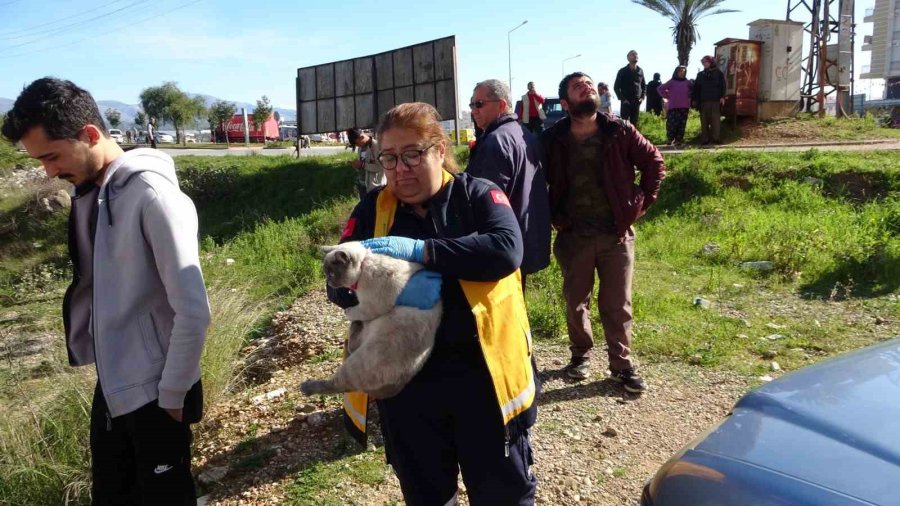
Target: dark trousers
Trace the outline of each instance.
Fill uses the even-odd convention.
[[[701,142],[706,143],[712,142],[716,143],[720,143],[720,133],[721,111],[720,102],[717,100],[713,101],[704,101],[700,103],[701,135]]]
[[[624,102],[621,103],[620,117],[631,122],[636,129],[638,126],[640,103],[636,100],[631,100],[626,103]]]
[[[105,400],[98,382],[95,392],[91,411],[90,436],[93,481],[92,490],[92,505],[97,506],[117,506],[196,505],[196,492],[191,473],[191,448],[192,434],[189,423],[176,421],[154,401],[130,413],[113,418],[109,416]]]
[[[615,371],[632,367],[630,352],[632,332],[632,282],[634,259],[634,231],[629,229],[629,235],[620,243],[616,234],[600,234],[589,236],[579,236],[571,232],[558,232],[554,247],[554,253],[560,266],[563,278],[563,293],[566,303],[567,324],[570,340],[572,357],[588,357],[594,345],[590,314],[590,306],[594,283],[594,272],[599,276],[599,288],[597,298],[598,308],[608,350],[610,370]]]
[[[492,382],[484,362],[477,366],[455,368],[445,374],[429,374],[427,378],[415,378],[396,396],[378,402],[379,411],[388,459],[398,477],[406,504],[410,506],[455,505],[457,496],[457,476],[461,470],[470,504],[474,506],[515,505],[533,505],[537,481],[531,471],[532,451],[526,430],[511,432],[508,444]]]
[[[543,130],[543,120],[539,117],[531,117],[526,125],[526,128],[535,135],[541,134]]]
[[[689,109],[686,108],[668,109],[666,121],[667,121],[667,140],[670,142],[674,141],[683,142],[684,140],[685,129],[689,114]]]

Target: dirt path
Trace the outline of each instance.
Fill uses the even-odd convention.
[[[631,396],[605,377],[598,362],[591,380],[577,384],[564,379],[560,370],[569,356],[566,347],[538,345],[538,361],[544,383],[537,426],[533,429],[539,504],[635,504],[644,482],[673,452],[724,416],[749,383],[739,376],[677,364],[645,364],[641,369],[652,388],[641,397]],[[338,356],[344,316],[317,291],[297,301],[293,307],[275,317],[274,333],[255,350],[248,371],[260,382],[227,403],[213,407],[198,437],[199,445],[195,464],[209,483],[209,504],[279,504],[288,502],[287,492],[300,469],[346,456],[354,447],[344,435],[338,398],[311,399],[301,396],[295,387],[305,378],[330,372],[337,363],[312,357]],[[338,477],[330,497],[341,504],[392,504],[402,500],[397,481],[387,467],[374,485],[355,483],[351,473]],[[380,454],[363,454],[354,458],[382,459]],[[225,474],[217,483],[209,479],[210,474]],[[377,430],[373,440],[380,445]]]

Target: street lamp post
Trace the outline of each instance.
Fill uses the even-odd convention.
[[[524,21],[508,32],[508,59],[509,81],[509,87],[512,92],[512,84],[511,61],[511,33],[524,25],[529,21],[525,20]]]
[[[564,71],[565,62],[582,56],[583,55],[579,54],[562,60],[561,65],[561,77],[565,77],[565,69]]]

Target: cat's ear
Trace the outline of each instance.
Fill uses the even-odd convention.
[[[342,250],[338,250],[333,257],[336,264],[341,265],[346,265],[350,264],[350,255],[346,251]]]

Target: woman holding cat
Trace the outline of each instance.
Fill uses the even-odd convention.
[[[376,158],[385,170],[388,185],[367,195],[355,208],[342,235],[342,241],[360,241],[374,252],[424,264],[429,271],[439,273],[443,281],[424,275],[413,276],[397,303],[430,308],[427,292],[439,286],[444,311],[431,355],[421,371],[395,396],[378,402],[388,461],[399,478],[405,501],[410,505],[456,504],[457,474],[461,471],[471,505],[532,505],[537,481],[531,473],[532,453],[527,434],[536,417],[537,376],[532,365],[530,334],[518,269],[524,251],[518,222],[504,193],[492,183],[459,173],[449,140],[440,125],[440,116],[432,106],[420,102],[397,105],[385,115],[376,133],[381,152]],[[330,299],[345,308],[354,305],[354,294],[348,290],[329,291]]]

